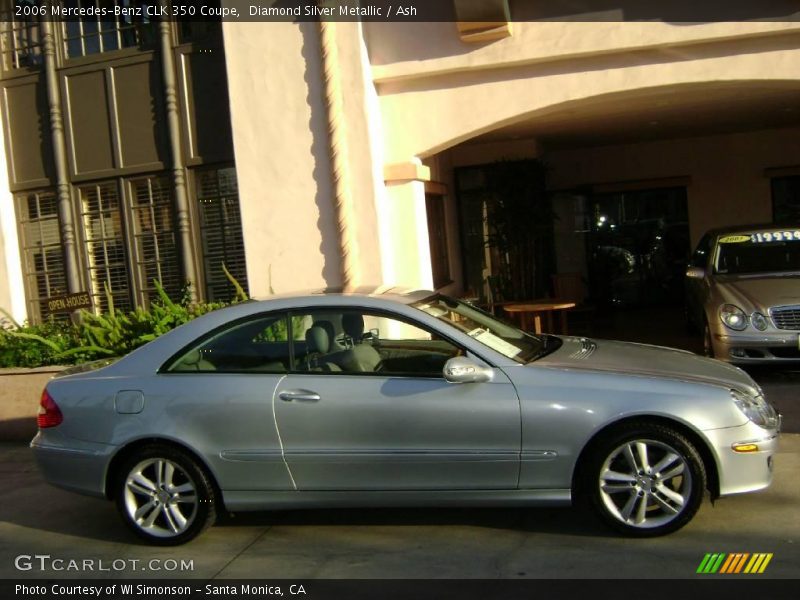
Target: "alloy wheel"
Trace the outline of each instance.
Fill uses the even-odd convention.
[[[181,535],[191,526],[197,514],[199,503],[196,484],[185,470],[177,463],[165,458],[149,458],[136,464],[126,477],[124,491],[124,507],[131,522],[145,533],[158,538],[168,538]]]
[[[689,503],[693,492],[692,477],[687,461],[678,450],[663,442],[647,439],[636,439],[623,443],[610,453],[601,467],[598,484],[601,500],[610,515],[622,524],[639,529],[648,529],[662,527],[677,519]]]

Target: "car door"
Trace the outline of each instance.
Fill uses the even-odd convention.
[[[305,343],[311,355],[295,352],[293,370],[278,385],[273,406],[287,464],[298,490],[431,490],[514,489],[518,483],[520,447],[520,404],[513,385],[500,369],[495,369],[491,383],[449,384],[441,374],[445,360],[465,351],[432,330],[385,313],[345,308],[310,311],[292,316],[294,343]],[[364,324],[361,331],[348,330],[347,323],[361,320]],[[309,344],[308,339],[322,339],[322,343]],[[381,360],[370,359],[374,350]],[[328,329],[327,341],[320,330]]]
[[[285,312],[262,314],[228,324],[197,340],[178,354],[159,376],[159,393],[169,417],[163,421],[170,425],[169,435],[197,450],[214,470],[218,483],[223,490],[292,490],[293,486],[283,458],[273,414],[272,404],[275,388],[288,371],[290,363],[287,316]]]

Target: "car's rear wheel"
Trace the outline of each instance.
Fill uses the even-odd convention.
[[[706,481],[705,469],[701,457],[690,441],[674,429],[657,424],[638,423],[625,426],[604,437],[593,449],[582,472],[581,490],[588,495],[588,500],[595,513],[607,524],[618,531],[630,536],[647,537],[668,534],[681,528],[693,518],[702,502]]]
[[[159,545],[178,545],[191,540],[214,522],[216,517],[214,488],[208,476],[194,458],[179,449],[163,445],[152,445],[144,448],[130,457],[120,469],[116,491],[117,506],[126,524],[140,537],[151,543]]]

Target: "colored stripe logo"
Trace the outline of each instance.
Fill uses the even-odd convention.
[[[759,574],[764,573],[774,553],[706,553],[696,571],[699,574]]]

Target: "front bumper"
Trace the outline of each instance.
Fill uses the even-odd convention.
[[[720,429],[708,430],[703,432],[713,448],[718,468],[720,495],[723,496],[760,490],[769,486],[772,480],[774,465],[774,456],[778,448],[780,417],[778,427],[771,429],[762,428],[751,422],[741,426]],[[759,450],[750,452],[738,452],[734,450],[734,445],[755,444]]]
[[[721,360],[743,364],[764,364],[780,362],[800,363],[800,331],[784,331],[768,330],[764,332],[745,331],[737,332],[725,329],[712,332],[712,343],[715,357]]]

